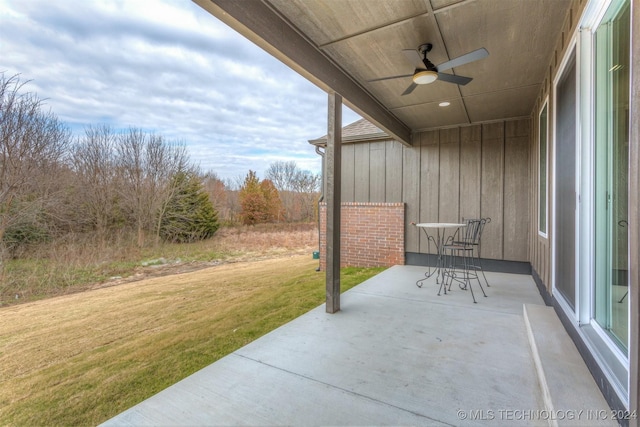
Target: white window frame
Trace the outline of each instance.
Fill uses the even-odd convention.
[[[595,226],[593,191],[595,184],[595,159],[593,154],[595,147],[595,79],[593,71],[595,57],[594,52],[595,46],[594,42],[595,32],[605,15],[613,0],[591,0],[587,5],[579,26],[580,30],[577,52],[577,69],[579,73],[578,98],[580,100],[579,123],[580,140],[577,170],[580,175],[577,190],[579,194],[577,215],[580,219],[576,233],[584,238],[577,241],[578,252],[576,256],[578,263],[576,274],[576,315],[579,327],[578,331],[587,347],[623,404],[628,408],[629,374],[629,358],[619,348],[595,320],[594,305],[594,290],[595,280],[593,268],[595,261],[595,244],[593,231]],[[618,380],[611,370],[610,365],[618,363],[618,370],[625,366],[627,371],[627,387],[624,391],[618,384]]]
[[[552,212],[551,219],[553,226],[553,230],[557,230],[556,211],[557,202],[556,197],[556,148],[558,143],[556,138],[557,122],[557,89],[572,56],[575,56],[576,72],[576,168],[576,211],[575,218],[576,224],[575,243],[575,298],[575,311],[556,286],[556,256],[557,250],[555,237],[551,242],[551,274],[552,292],[560,306],[570,319],[574,320],[578,319],[580,309],[579,298],[579,251],[578,253],[580,228],[579,207],[580,197],[579,192],[580,174],[580,157],[581,153],[580,144],[581,139],[580,118],[580,107],[581,103],[580,92],[580,50],[578,44],[577,29],[571,37],[552,83],[553,101],[553,113],[552,117],[553,129],[551,136],[552,146],[550,167],[553,168],[552,197],[554,208]]]
[[[551,112],[549,106],[549,97],[547,96],[544,101],[543,104],[538,113],[538,132],[540,129],[541,114],[546,108],[546,136],[545,140],[546,146],[545,167],[546,172],[544,186],[545,184],[545,192],[546,200],[544,200],[545,206],[545,229],[543,232],[540,228],[540,224],[541,220],[540,215],[540,207],[538,206],[538,219],[537,223],[538,235],[548,240],[549,228],[549,204],[550,196],[549,192],[550,188],[549,184],[550,170],[550,133],[550,116]],[[540,171],[541,162],[540,153],[541,136],[539,132],[538,137],[538,204],[542,202],[540,198],[540,189],[542,185]]]

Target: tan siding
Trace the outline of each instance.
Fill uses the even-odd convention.
[[[385,152],[386,156],[386,178],[385,201],[388,203],[403,201],[403,190],[402,186],[403,180],[403,153],[402,144],[394,141],[387,141],[385,144],[386,148]]]
[[[544,256],[543,261],[543,275],[544,273],[543,279],[546,284],[547,289],[550,291],[552,286],[551,281],[551,259],[550,261],[551,253],[551,249],[549,243],[545,242],[541,247],[543,251]]]
[[[439,210],[438,221],[443,222],[455,222],[459,221],[460,170],[460,132],[459,128],[454,128],[440,131],[440,147],[439,160],[440,168],[439,191]]]
[[[531,194],[536,194],[537,184],[532,183],[535,160],[531,141],[533,132],[529,120],[503,122],[424,132],[415,136],[416,146],[408,147],[394,141],[348,144],[343,147],[343,202],[405,202],[405,247],[407,252],[427,252],[427,242],[411,222],[459,221],[463,218],[491,217],[492,221],[487,227],[483,242],[482,256],[489,258],[525,261],[539,257],[545,261],[544,249],[548,246],[545,242],[538,243],[537,231],[533,240],[528,237],[535,225],[531,225]],[[537,273],[548,275],[547,261],[536,268]],[[539,249],[536,256],[531,246]]]
[[[438,222],[439,188],[439,168],[440,164],[439,155],[439,131],[429,131],[421,134],[420,187],[421,185],[419,206],[420,206],[419,222]],[[427,253],[429,246],[423,234],[420,234],[420,252]],[[430,252],[434,252],[432,247]]]
[[[504,168],[504,122],[483,125],[482,157],[481,196],[481,216],[491,218],[491,222],[486,226],[482,241],[481,256],[485,258],[502,259],[503,255],[503,232]]]
[[[385,142],[374,142],[369,145],[370,150],[369,154],[370,166],[370,171],[369,175],[370,181],[369,192],[370,196],[368,202],[380,203],[385,202],[386,184],[386,175],[385,146]]]
[[[414,147],[402,147],[403,160],[402,169],[403,182],[402,197],[406,205],[405,216],[405,243],[407,252],[419,252],[419,235],[416,228],[410,224],[419,222],[420,181],[420,173],[421,147],[419,143]]]
[[[530,198],[529,191],[530,175],[528,165],[530,138],[530,120],[506,122],[505,134],[504,209],[504,260],[515,260],[528,259],[529,237],[529,202]]]
[[[370,196],[369,189],[370,164],[369,153],[369,149],[368,144],[355,144],[355,175],[354,202],[367,202]]]
[[[354,186],[355,168],[355,145],[342,145],[341,156],[341,200],[344,202],[354,202],[354,192],[355,184]]]
[[[477,159],[481,159],[482,131],[481,125],[467,126],[460,129],[461,148],[460,159],[460,219],[479,218],[480,214],[481,178],[481,162]]]

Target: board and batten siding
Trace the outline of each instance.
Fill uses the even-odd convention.
[[[531,180],[531,119],[520,119],[508,121],[428,131],[415,135],[413,146],[409,147],[393,140],[345,144],[342,151],[342,202],[405,203],[405,248],[407,252],[423,253],[434,252],[432,244],[430,250],[425,238],[412,223],[427,222],[458,222],[466,218],[490,217],[491,221],[485,228],[481,257],[493,259],[529,262],[530,226],[531,213],[530,204],[532,187]]]
[[[529,148],[529,161],[532,178],[529,186],[531,194],[529,210],[531,219],[529,229],[530,262],[534,273],[551,294],[551,260],[552,240],[554,236],[552,213],[555,208],[552,193],[552,184],[555,179],[555,172],[551,157],[554,130],[552,118],[556,115],[554,108],[555,104],[552,83],[559,70],[561,60],[570,47],[571,34],[575,32],[578,25],[579,19],[587,2],[582,0],[574,0],[566,17],[544,80],[542,84],[538,98],[531,114],[531,142]],[[548,160],[547,174],[548,190],[546,194],[547,212],[547,231],[546,235],[539,233],[539,174],[539,114],[543,107],[547,101],[548,132],[547,141],[547,152]]]

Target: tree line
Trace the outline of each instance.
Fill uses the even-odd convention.
[[[45,110],[43,101],[34,94],[23,90],[25,85],[17,76],[7,77],[0,73],[0,274],[6,258],[20,255],[20,251],[30,245],[73,234],[91,234],[100,240],[107,240],[115,233],[129,233],[138,246],[164,241],[188,242],[212,236],[221,224],[252,224],[277,221],[309,221],[314,219],[320,181],[319,175],[300,170],[294,162],[275,162],[268,168],[265,179],[259,180],[254,170],[234,181],[220,179],[214,171],[203,173],[190,159],[185,144],[136,128],[116,130],[107,125],[88,125],[83,135],[74,137],[69,129],[53,112]]]

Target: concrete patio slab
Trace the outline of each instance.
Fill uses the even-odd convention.
[[[330,315],[320,306],[110,420],[103,425],[467,425],[495,424],[550,425],[544,414],[545,406],[528,340],[523,314],[523,304],[544,306],[531,276],[492,273],[488,275],[491,287],[487,289],[488,298],[476,295],[478,303],[474,304],[469,293],[454,286],[449,294],[437,296],[438,286],[432,277],[419,289],[414,283],[424,275],[425,267],[395,266],[343,294],[340,313]]]
[[[590,426],[613,426],[617,425],[612,416],[612,412],[608,410],[608,405],[573,342],[567,333],[556,333],[564,328],[555,313],[553,307],[546,307],[535,305],[524,305],[525,322],[527,326],[530,342],[533,348],[534,361],[539,374],[543,395],[547,401],[546,406],[558,414],[571,414],[571,419],[562,420],[562,425],[583,426],[587,420]]]

